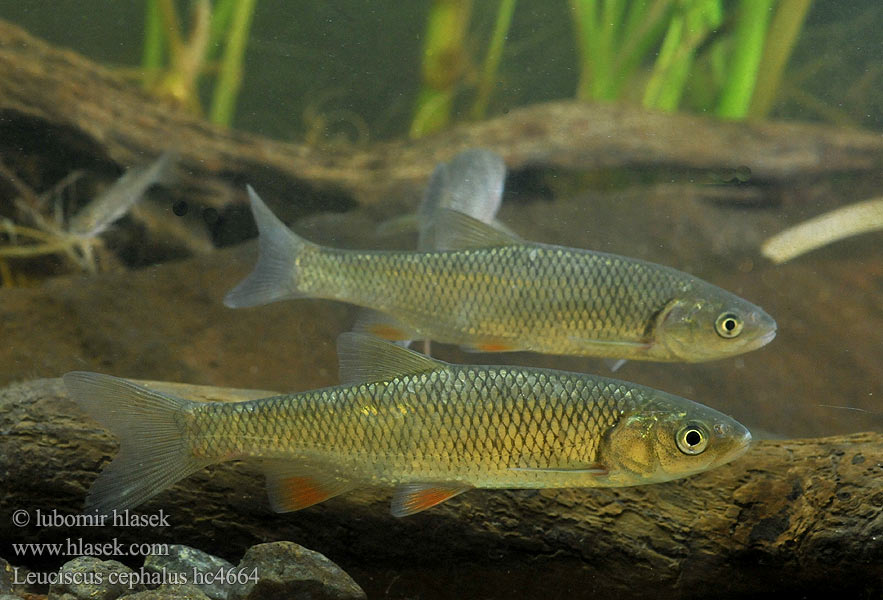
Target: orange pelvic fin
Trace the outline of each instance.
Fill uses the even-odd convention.
[[[380,312],[369,309],[365,309],[361,311],[353,328],[357,332],[366,333],[391,341],[397,341],[414,339],[418,337],[417,333],[391,316]]]
[[[277,512],[287,512],[299,510],[324,501],[347,491],[353,487],[352,483],[347,480],[314,472],[306,472],[290,465],[280,464],[265,468],[268,494],[271,506]]]

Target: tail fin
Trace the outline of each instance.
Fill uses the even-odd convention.
[[[311,244],[294,233],[270,211],[251,186],[247,186],[252,212],[258,228],[260,253],[257,264],[251,274],[228,293],[223,303],[230,308],[240,308],[261,305],[284,299],[299,297],[303,295],[297,290],[296,257],[305,248]]]
[[[180,412],[188,407],[192,402],[156,392],[116,377],[86,372],[71,372],[62,377],[71,397],[93,418],[111,430],[120,441],[120,452],[98,476],[87,498],[85,511],[106,514],[114,509],[123,510],[137,506],[183,478],[211,463],[205,459],[196,459],[190,453],[185,431],[180,423]]]

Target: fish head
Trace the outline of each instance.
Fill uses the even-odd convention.
[[[671,300],[659,314],[654,333],[654,345],[661,345],[672,359],[690,362],[698,362],[723,358],[740,354],[762,347],[775,338],[777,326],[775,320],[760,308],[745,300],[718,288],[712,288],[708,293],[688,295]]]
[[[667,400],[625,414],[618,424],[609,432],[602,453],[602,461],[609,470],[609,485],[634,485],[667,481],[699,473],[727,463],[746,452],[752,438],[747,428],[734,419],[715,410],[684,399],[666,395]]]

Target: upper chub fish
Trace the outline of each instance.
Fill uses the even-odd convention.
[[[692,362],[715,360],[753,350],[769,342],[775,334],[776,322],[759,307],[710,283],[665,266],[611,254],[528,242],[463,214],[440,208],[434,216],[433,251],[358,251],[327,248],[304,240],[287,228],[248,187],[251,206],[259,231],[260,256],[252,273],[225,296],[225,305],[235,308],[260,305],[289,298],[314,297],[344,301],[372,309],[361,318],[356,328],[390,340],[427,339],[460,345],[469,350],[492,352],[525,350],[553,354],[593,356],[615,359]]]

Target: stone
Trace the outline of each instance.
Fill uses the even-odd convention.
[[[321,554],[289,541],[253,545],[246,553],[239,565],[238,570],[244,576],[257,577],[244,583],[236,583],[231,589],[230,600],[356,600],[365,599],[366,595],[356,582],[338,566]]]
[[[115,600],[123,594],[144,589],[140,583],[132,583],[132,579],[136,574],[132,569],[115,560],[103,561],[94,557],[78,557],[64,564],[58,573],[59,581],[50,585],[48,600]]]
[[[208,600],[211,599],[197,586],[189,584],[183,584],[179,585],[167,584],[160,587],[154,590],[148,590],[125,595],[120,597],[119,600]]]
[[[194,587],[198,588],[207,596],[213,600],[227,600],[228,589],[222,577],[217,577],[218,574],[228,573],[234,571],[234,565],[225,560],[189,546],[176,544],[168,547],[169,554],[165,555],[147,555],[144,562],[144,569],[149,572],[162,573],[164,568],[166,573],[179,573]]]

